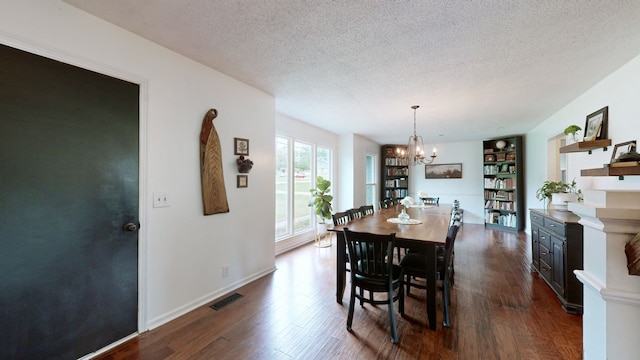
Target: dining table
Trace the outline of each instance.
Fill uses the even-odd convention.
[[[352,231],[380,234],[386,234],[395,233],[395,243],[396,247],[423,252],[426,256],[425,265],[427,292],[426,297],[426,307],[429,326],[432,330],[436,329],[437,270],[437,247],[445,244],[447,234],[451,219],[452,204],[426,205],[414,205],[405,209],[410,218],[407,222],[399,219],[398,215],[402,212],[403,205],[398,204],[352,220],[343,225],[335,225],[328,230],[336,232],[337,237],[336,247],[337,251],[336,272],[336,299],[338,303],[342,304],[346,283],[347,261],[347,249],[343,229],[347,228]]]

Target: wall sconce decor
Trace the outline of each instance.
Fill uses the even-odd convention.
[[[236,161],[239,173],[249,173],[252,168],[253,164],[253,161],[241,155]]]

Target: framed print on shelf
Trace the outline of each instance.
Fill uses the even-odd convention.
[[[632,141],[622,142],[624,143],[615,144],[614,149],[612,153],[610,164],[613,164],[619,161],[619,156],[630,151],[632,146],[635,148],[636,146],[636,142],[637,141],[633,140]],[[637,162],[634,163],[637,164]],[[621,164],[616,164],[619,165]]]
[[[584,141],[590,141],[607,138],[608,106],[586,116]]]
[[[249,141],[248,139],[238,138],[234,138],[234,155],[245,155],[245,156],[249,155]]]
[[[237,188],[247,188],[248,186],[248,175],[237,175]]]
[[[462,178],[462,163],[452,163],[450,164],[437,164],[425,165],[425,179],[443,179],[458,178]]]

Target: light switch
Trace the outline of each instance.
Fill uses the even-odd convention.
[[[169,198],[167,194],[162,192],[154,192],[153,195],[153,206],[154,208],[165,207],[169,207],[170,203]]]

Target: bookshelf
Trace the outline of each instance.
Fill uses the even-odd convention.
[[[382,181],[381,199],[390,198],[394,198],[401,199],[408,196],[409,178],[409,172],[408,159],[406,158],[400,157],[399,151],[403,150],[407,151],[407,145],[390,145],[383,145],[381,149],[382,159],[381,169]]]
[[[507,230],[516,231],[524,229],[525,220],[523,192],[524,188],[523,163],[523,136],[512,136],[483,141],[483,169],[485,226]]]

